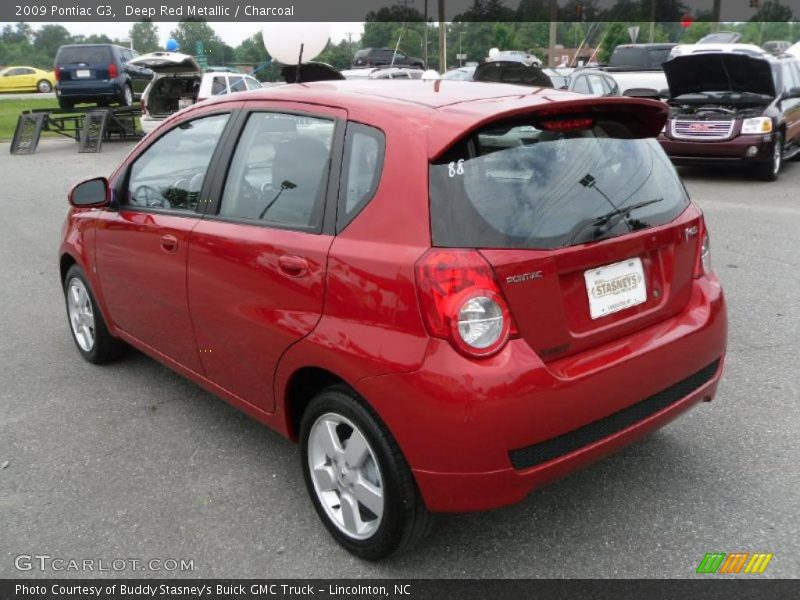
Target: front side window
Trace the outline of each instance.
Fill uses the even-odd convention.
[[[261,89],[263,87],[259,81],[253,78],[249,77],[248,76],[245,80],[248,90]]]
[[[211,92],[212,96],[227,94],[227,86],[226,82],[225,77],[221,76],[215,76],[212,81]]]
[[[485,128],[456,145],[430,167],[431,222],[434,246],[457,247],[553,249],[604,239],[668,223],[680,214],[688,204],[686,193],[670,161],[654,138],[634,138],[623,123],[597,120],[589,128],[565,132],[549,131],[532,121]]]
[[[335,121],[331,119],[281,113],[259,112],[250,116],[238,143],[229,171],[221,203],[220,216],[303,230],[316,230],[320,224],[325,197]]]
[[[192,211],[196,209],[205,176],[214,151],[228,120],[229,114],[219,114],[182,123],[161,137],[144,151],[132,165],[128,181],[127,204],[134,207],[153,208],[180,211]]]

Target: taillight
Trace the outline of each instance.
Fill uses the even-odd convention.
[[[112,63],[111,62],[108,66],[108,73],[109,79],[113,79],[117,77],[118,75],[118,70],[116,64]]]
[[[426,329],[432,337],[446,339],[460,352],[471,357],[487,357],[497,353],[504,347],[510,336],[517,333],[507,303],[503,297],[490,266],[476,250],[430,249],[418,262],[415,270],[419,300]]]
[[[146,97],[147,96],[143,94],[140,99],[140,108],[142,115],[147,115]]]
[[[704,222],[701,220],[700,231],[700,241],[698,247],[697,255],[696,259],[694,277],[697,278],[701,277],[705,274],[710,274],[712,271],[712,267],[710,251],[710,239]]]
[[[62,71],[61,67],[56,67],[54,70],[54,76],[56,81],[60,81],[61,79]]]

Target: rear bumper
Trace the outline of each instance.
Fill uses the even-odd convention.
[[[523,340],[512,340],[499,355],[478,363],[463,358],[444,341],[433,340],[422,368],[414,372],[369,378],[358,383],[359,391],[370,400],[394,434],[412,468],[428,509],[439,512],[458,512],[489,509],[520,501],[533,489],[560,478],[623,447],[662,426],[702,400],[713,398],[721,375],[727,335],[727,320],[723,294],[716,277],[697,279],[689,302],[682,313],[618,341],[545,365]]]
[[[771,160],[772,149],[775,138],[773,134],[763,135],[740,135],[729,140],[717,141],[701,141],[679,140],[661,134],[658,140],[674,164],[698,165],[707,164],[752,164]],[[749,148],[755,148],[755,154],[748,155]]]
[[[111,99],[119,97],[122,93],[122,87],[117,81],[110,81],[74,82],[59,82],[56,86],[56,95],[61,98],[72,100],[77,102],[86,101],[92,101],[99,98],[104,99]]]

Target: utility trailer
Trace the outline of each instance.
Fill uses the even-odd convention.
[[[143,135],[137,123],[137,117],[141,116],[141,109],[137,107],[90,107],[70,109],[35,109],[23,111],[19,116],[10,150],[11,154],[34,154],[43,131],[49,131],[76,140],[79,144],[79,153],[100,153],[103,141],[109,141],[113,139],[126,140],[140,139]]]

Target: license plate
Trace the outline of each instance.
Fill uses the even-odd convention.
[[[76,77],[81,78],[88,78],[92,75],[90,70],[85,70],[81,69],[76,71]]]
[[[646,286],[641,258],[632,258],[621,262],[586,271],[584,274],[589,303],[591,319],[596,319],[631,307],[645,302],[647,298]]]

